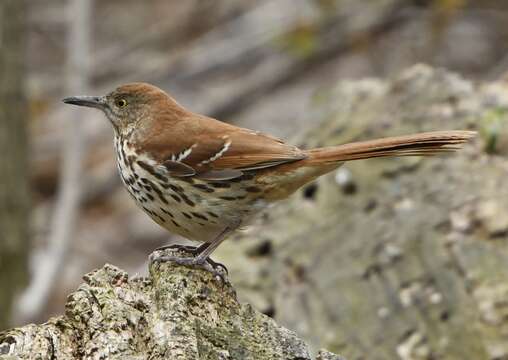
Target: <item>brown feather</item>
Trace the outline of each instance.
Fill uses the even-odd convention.
[[[437,131],[431,132],[385,138],[367,141],[357,142],[331,147],[313,149],[306,152],[309,158],[304,162],[309,165],[318,165],[322,164],[378,157],[397,156],[427,156],[454,151],[458,149],[469,140],[477,133],[470,131]]]
[[[368,141],[357,142],[331,147],[313,149],[306,151],[307,158],[302,160],[263,170],[258,173],[258,182],[262,183],[265,189],[264,196],[267,201],[277,201],[288,197],[302,186],[318,177],[335,169],[346,161],[379,157],[402,156],[427,156],[454,151],[474,136],[475,132],[467,131],[438,131],[433,132],[387,138]]]
[[[190,154],[180,161],[193,168],[197,175],[211,171],[237,169],[246,170],[266,168],[307,158],[305,153],[296,147],[286,144],[280,140],[261,133],[233,126],[214,119],[187,112],[186,118],[182,122],[167,118],[157,123],[166,125],[150,127],[150,132],[138,146],[160,161],[170,160],[174,156],[191,149]],[[221,153],[227,143],[228,145],[226,150]],[[216,156],[216,160],[208,161]]]
[[[212,170],[198,174],[196,177],[202,180],[217,181],[221,181],[234,179],[240,177],[244,175],[243,171],[235,169],[225,169],[221,170]]]
[[[388,156],[425,156],[454,151],[476,134],[470,131],[440,131],[393,137],[304,151],[285,143],[281,140],[268,135],[235,126],[201,115],[186,110],[162,90],[145,84],[132,84],[119,88],[120,92],[140,93],[156,112],[146,112],[134,145],[159,162],[164,163],[175,176],[195,176],[204,179],[224,180],[238,177],[248,170],[255,170],[265,175],[270,173],[275,169],[284,172],[300,168],[317,168],[298,172],[309,181],[345,161]]]
[[[185,177],[192,176],[196,174],[195,170],[191,167],[183,163],[175,161],[169,160],[167,160],[163,162],[163,166],[164,166],[171,176],[181,177]]]

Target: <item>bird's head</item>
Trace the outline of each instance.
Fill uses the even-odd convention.
[[[104,112],[106,116],[110,121],[118,134],[132,133],[133,130],[150,126],[151,122],[158,118],[171,118],[179,115],[180,112],[184,111],[169,95],[162,90],[152,85],[144,83],[129,83],[121,86],[104,96],[76,96],[63,99],[64,103],[81,106],[91,107],[99,109]]]

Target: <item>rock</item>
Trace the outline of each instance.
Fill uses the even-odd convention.
[[[320,350],[316,358],[316,360],[345,360],[344,358],[340,356],[329,352],[325,350]]]
[[[325,348],[351,359],[372,358],[390,360],[402,357],[417,359],[488,359],[508,357],[506,304],[508,300],[508,257],[507,210],[508,188],[506,184],[508,160],[501,152],[491,155],[485,145],[490,140],[481,132],[477,139],[456,154],[429,158],[375,159],[344,164],[355,185],[355,193],[345,193],[337,183],[336,172],[321,178],[313,184],[312,196],[304,189],[284,203],[269,210],[262,224],[252,226],[253,230],[224,243],[214,255],[228,267],[241,300],[249,302],[253,293],[258,304],[268,304],[277,322],[294,330],[315,349]],[[491,84],[478,86],[455,73],[418,64],[392,79],[342,82],[335,88],[319,96],[313,113],[305,115],[314,121],[314,129],[300,136],[295,142],[308,148],[422,131],[453,129],[480,129],[491,122],[492,112],[503,113],[507,103],[506,86]],[[263,257],[248,256],[247,249],[255,247],[267,239],[271,240],[271,253]]]
[[[241,304],[237,301],[236,292],[227,279],[223,281],[207,272],[167,263],[151,263],[149,278],[129,279],[127,273],[109,264],[84,276],[85,283],[68,297],[65,314],[40,325],[29,325],[0,333],[0,359],[100,359],[311,359],[310,352],[306,344],[291,331],[277,325],[274,320],[256,311],[249,304]],[[317,359],[342,359],[334,354],[322,351]]]
[[[508,209],[507,205],[505,201],[500,202],[496,200],[488,200],[478,204],[477,209],[477,217],[487,231],[489,236],[492,238],[497,237],[495,238],[504,237],[508,232]]]

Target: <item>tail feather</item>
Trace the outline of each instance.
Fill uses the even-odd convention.
[[[356,142],[337,146],[314,149],[307,151],[308,159],[304,160],[309,163],[309,165],[339,162],[379,157],[402,156],[428,156],[455,151],[461,148],[463,144],[467,142],[476,135],[476,132],[470,131],[437,131],[403,136],[391,137],[368,141]]]

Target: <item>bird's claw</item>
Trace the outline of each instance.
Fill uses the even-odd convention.
[[[157,262],[170,262],[189,267],[202,269],[211,273],[215,277],[219,277],[223,283],[226,283],[226,275],[228,275],[228,270],[224,265],[214,261],[210,257],[200,261],[199,257],[182,257],[174,255],[168,255],[160,252],[166,249],[171,249],[182,250],[188,253],[194,254],[196,248],[189,246],[175,245],[165,247],[156,249],[149,257],[150,263]]]

